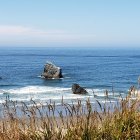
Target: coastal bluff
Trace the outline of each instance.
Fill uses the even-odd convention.
[[[62,69],[59,67],[50,62],[47,62],[44,67],[44,72],[41,74],[41,78],[42,77],[46,79],[58,79],[63,77],[62,74]]]

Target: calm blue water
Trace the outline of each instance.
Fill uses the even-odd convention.
[[[73,99],[85,99],[89,97],[93,99],[93,89],[98,99],[104,100],[104,92],[106,89],[110,91],[109,94],[112,98],[112,84],[113,86],[116,99],[120,94],[125,95],[131,85],[137,85],[137,80],[140,73],[140,49],[104,49],[82,48],[20,48],[0,48],[0,77],[3,77],[0,80],[0,102],[2,103],[5,99],[8,94],[11,100],[24,101],[29,101],[31,98],[37,101],[45,102],[50,99],[55,100],[58,104],[62,96],[68,102]],[[49,80],[41,79],[40,76],[43,71],[44,65],[46,61],[50,61],[57,65],[61,67],[63,72],[64,78],[57,80]],[[74,83],[78,83],[89,91],[89,94],[85,96],[81,95],[73,95],[71,92],[71,85]]]

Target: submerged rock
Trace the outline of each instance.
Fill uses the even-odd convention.
[[[2,77],[0,77],[0,80],[2,80]]]
[[[88,92],[82,87],[78,84],[73,84],[72,87],[72,92],[75,94],[87,94]]]
[[[62,72],[61,68],[56,66],[53,64],[49,62],[47,62],[44,67],[44,71],[41,76],[47,79],[54,79],[52,78],[56,79],[64,77],[62,76]]]

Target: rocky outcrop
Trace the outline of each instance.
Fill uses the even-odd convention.
[[[78,84],[73,84],[72,87],[72,92],[75,94],[87,94],[88,92],[82,87]]]
[[[56,66],[53,64],[49,62],[47,62],[44,67],[44,71],[41,76],[47,79],[56,79],[64,77],[62,76],[62,72],[61,68]]]

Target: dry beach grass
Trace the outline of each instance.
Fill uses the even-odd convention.
[[[134,100],[131,99],[131,94],[136,93],[136,89],[133,88],[125,99],[122,98],[117,105],[114,105],[113,110],[110,110],[110,107],[105,104],[107,103],[101,104],[98,100],[97,103],[99,109],[97,111],[94,105],[94,108],[88,99],[85,104],[87,105],[83,106],[80,100],[77,100],[77,104],[70,104],[64,103],[63,98],[62,100],[61,109],[58,110],[54,102],[51,102],[44,106],[43,104],[38,105],[33,101],[31,100],[33,106],[28,107],[25,103],[21,103],[22,106],[18,107],[16,106],[16,102],[14,102],[7,100],[3,105],[0,122],[0,140],[116,140],[134,139],[139,140],[140,138],[140,101],[138,97]],[[18,114],[19,110],[21,114]],[[57,111],[57,116],[55,115]]]

